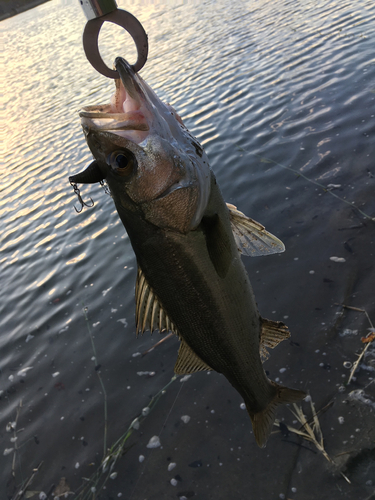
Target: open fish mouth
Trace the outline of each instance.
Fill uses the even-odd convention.
[[[138,144],[142,142],[148,137],[152,122],[152,113],[149,108],[147,101],[142,90],[137,82],[137,78],[129,64],[123,58],[117,58],[115,64],[121,78],[115,81],[116,89],[108,104],[85,106],[79,113],[82,126],[101,131],[107,131],[126,138]]]

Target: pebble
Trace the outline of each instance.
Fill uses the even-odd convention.
[[[339,333],[339,334],[341,337],[349,335],[356,335],[358,334],[358,330],[346,329],[344,329],[343,332]]]
[[[331,258],[330,256],[330,260],[334,262],[342,263],[346,262],[346,259],[341,257],[333,256]]]
[[[177,486],[178,482],[175,478],[172,478],[170,481],[170,482],[172,486]]]
[[[137,418],[132,421],[134,422],[132,422],[130,427],[136,429],[134,430],[138,430],[140,426],[140,424],[138,418]]]
[[[147,443],[147,448],[156,448],[161,446],[160,440],[158,436],[153,436],[150,440],[148,444]]]
[[[338,420],[340,424],[343,424],[344,422],[344,417],[340,416],[339,418],[338,416]]]
[[[142,455],[140,455],[139,457],[139,461],[141,464],[144,460],[146,458]]]
[[[169,462],[168,468],[169,473],[171,471],[176,467],[176,463],[172,462],[170,464]]]
[[[19,376],[25,377],[27,372],[28,371],[30,370],[34,367],[26,367],[22,369],[16,374]]]
[[[186,424],[190,421],[191,417],[187,415],[183,415],[185,416],[181,416],[181,420]]]

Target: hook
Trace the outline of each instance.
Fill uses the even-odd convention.
[[[94,202],[91,197],[89,199],[91,202],[91,204],[84,202],[81,196],[80,191],[76,183],[72,182],[70,182],[71,186],[72,186],[74,191],[78,198],[79,203],[81,204],[81,208],[79,209],[75,208],[77,207],[75,205],[74,208],[77,213],[81,213],[83,209],[84,205],[85,206],[90,208],[94,206]]]

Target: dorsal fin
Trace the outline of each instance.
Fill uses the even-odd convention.
[[[153,331],[158,330],[161,332],[170,331],[177,335],[181,342],[177,359],[174,370],[176,374],[186,374],[204,370],[209,371],[213,370],[200,358],[199,358],[180,336],[175,326],[169,318],[165,311],[160,304],[156,296],[149,285],[140,267],[138,267],[135,295],[136,303],[136,332],[142,334],[147,330]]]
[[[186,343],[182,338],[181,342],[176,363],[174,368],[174,372],[179,375],[192,373],[200,371],[210,371],[213,369],[207,365],[202,359],[198,357],[195,353]]]
[[[290,336],[290,332],[285,324],[279,321],[274,321],[263,318],[261,318],[262,324],[261,334],[260,341],[260,354],[263,361],[265,361],[269,356],[267,348],[273,348],[277,346],[280,342],[289,338]]]
[[[136,330],[137,336],[139,333],[143,334],[145,330],[150,330],[152,334],[154,330],[158,330],[161,332],[171,331],[176,334],[178,334],[177,330],[160,304],[156,296],[147,282],[142,270],[138,267],[135,293],[136,307]]]
[[[229,211],[232,230],[239,252],[247,256],[258,256],[276,253],[280,253],[285,251],[285,246],[278,238],[265,230],[264,226],[250,218],[246,216],[233,205],[226,203]]]

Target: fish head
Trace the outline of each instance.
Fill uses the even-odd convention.
[[[116,91],[109,104],[85,107],[80,113],[81,122],[88,145],[96,161],[96,167],[100,170],[99,177],[105,178],[115,202],[118,211],[127,211],[140,213],[147,221],[159,227],[185,233],[193,229],[199,224],[209,199],[211,179],[209,163],[204,150],[183,124],[182,120],[171,106],[162,102],[147,84],[123,58],[117,58],[115,64],[121,78],[116,81]]]

